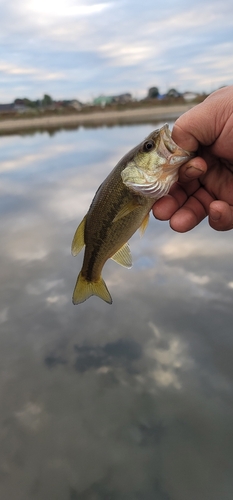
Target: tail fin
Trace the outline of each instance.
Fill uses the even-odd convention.
[[[101,277],[97,282],[90,282],[85,279],[80,273],[77,279],[73,295],[73,304],[78,304],[83,302],[89,298],[90,296],[95,295],[99,297],[105,301],[110,304],[112,303],[112,299],[104,281]]]

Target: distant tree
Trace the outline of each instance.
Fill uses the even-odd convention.
[[[51,98],[52,97],[46,94],[44,94],[42,101],[42,105],[46,107],[51,105],[53,103],[53,99]]]
[[[149,87],[148,94],[148,98],[157,98],[159,94],[159,89],[156,87],[151,87],[150,89]]]
[[[14,105],[17,107],[25,107],[30,108],[28,107],[33,108],[34,106],[34,102],[27,98],[16,98],[14,101]]]
[[[40,101],[33,101],[27,98],[17,98],[14,100],[14,104],[17,106],[23,106],[27,107],[34,108],[38,107],[38,102]]]
[[[18,98],[17,97],[14,101],[14,104],[19,105],[23,105],[24,103],[24,99]]]
[[[29,100],[31,99],[25,98],[24,97],[23,102],[24,106],[32,108],[36,107],[35,106],[35,105],[34,101]]]

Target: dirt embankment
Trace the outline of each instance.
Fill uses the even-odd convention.
[[[154,122],[158,121],[175,120],[182,114],[191,108],[194,104],[179,104],[181,105],[163,106],[159,106],[147,108],[126,109],[118,111],[114,110],[110,111],[108,110],[84,114],[82,112],[74,114],[61,116],[57,115],[52,116],[29,118],[6,119],[0,121],[0,133],[3,134],[4,132],[17,131],[29,129],[49,129],[53,128],[86,125],[115,124],[126,123]]]

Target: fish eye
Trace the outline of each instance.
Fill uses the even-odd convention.
[[[148,152],[152,150],[153,149],[155,145],[153,140],[148,140],[150,141],[146,141],[143,146],[143,150],[144,152]]]

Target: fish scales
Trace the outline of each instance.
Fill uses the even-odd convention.
[[[118,168],[108,177],[97,193],[89,210],[86,221],[84,238],[86,249],[83,266],[83,272],[89,281],[97,279],[99,275],[99,270],[105,261],[109,258],[131,237],[141,224],[154,202],[129,192],[128,188],[123,186],[120,172],[124,167],[124,163],[118,165]],[[113,223],[113,221],[119,210],[129,202],[129,199],[141,206],[137,209]]]

